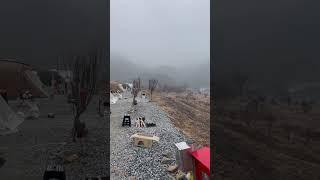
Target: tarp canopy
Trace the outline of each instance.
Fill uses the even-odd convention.
[[[23,93],[28,90],[32,93],[33,97],[48,97],[48,95],[44,89],[44,86],[40,80],[37,74],[34,72],[30,66],[25,64],[14,61],[2,60],[0,60],[0,89],[6,89],[8,93],[8,98],[15,98],[19,97],[20,94]]]
[[[24,121],[23,117],[19,116],[13,111],[2,97],[1,95],[0,97],[0,135],[7,134],[11,132],[15,132],[17,127]]]

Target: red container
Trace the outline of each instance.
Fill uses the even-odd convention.
[[[206,147],[204,147],[202,148],[192,152],[191,154],[194,160],[194,164],[195,170],[194,175],[195,173],[196,180],[202,180],[203,178],[203,174],[206,174],[208,178],[209,176],[210,178],[210,148]]]

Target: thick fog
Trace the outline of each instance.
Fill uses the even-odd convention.
[[[320,14],[319,7],[320,3],[317,1],[305,0],[307,1],[289,0],[276,1],[278,0],[263,1],[247,0],[242,1],[234,0],[228,0],[224,1],[217,1],[214,6],[216,7],[213,18],[214,24],[214,72],[215,88],[216,96],[219,95],[218,90],[219,88],[221,93],[225,93],[227,87],[237,83],[233,79],[241,73],[248,78],[250,86],[257,86],[266,91],[266,93],[286,91],[292,87],[307,83],[319,82],[319,72],[320,64],[318,51],[320,38],[319,33],[320,27],[319,18]]]
[[[139,75],[152,76],[156,78],[169,80],[173,83],[182,84],[199,87],[204,86],[209,87],[210,55],[210,0],[160,0],[111,0],[110,5],[110,25],[111,79],[118,80],[125,80],[135,78]]]
[[[21,1],[17,0],[6,0],[0,2],[0,20],[1,24],[0,33],[0,58],[16,58],[23,62],[32,64],[33,66],[48,67],[56,64],[57,56],[66,55],[84,55],[97,49],[105,49],[106,45],[108,30],[106,25],[107,21],[107,1],[93,0],[88,1],[82,0],[56,0],[52,1],[36,0]]]

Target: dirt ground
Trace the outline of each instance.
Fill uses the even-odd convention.
[[[152,101],[156,102],[168,115],[175,126],[176,127],[185,134],[188,138],[192,139],[197,146],[210,146],[210,97],[197,94],[198,95],[192,95],[184,93],[165,93],[155,92]]]
[[[311,128],[314,132],[318,130],[306,125],[313,124],[315,128],[320,117],[316,106],[312,112],[306,113],[299,111],[299,107],[284,104],[272,105],[268,104],[264,109],[268,109],[252,115],[254,121],[250,127],[243,121],[251,116],[242,117],[241,112],[241,102],[235,98],[234,100],[217,102],[219,108],[215,121],[214,141],[217,149],[216,163],[215,167],[217,173],[215,179],[235,179],[239,180],[244,179],[257,179],[262,180],[266,179],[281,180],[299,180],[297,179],[319,180],[320,176],[320,150],[319,137],[315,134],[310,142],[306,143],[305,129]],[[276,119],[272,126],[270,135],[268,132],[268,123],[263,119],[265,114],[272,113]],[[287,139],[291,133],[291,140]]]

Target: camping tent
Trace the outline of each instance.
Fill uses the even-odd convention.
[[[57,81],[61,81],[63,80],[63,76],[62,78],[57,71],[51,70],[42,69],[38,71],[38,75],[41,81],[42,82],[47,86],[52,86],[51,81],[52,83],[52,79],[53,79]]]
[[[44,86],[40,80],[36,72],[32,71],[32,69],[29,65],[10,60],[0,60],[0,89],[6,89],[8,93],[8,98],[14,98],[19,97],[20,93],[22,93],[27,90],[31,92],[34,98],[35,97],[48,97],[48,95],[44,89]]]
[[[112,93],[110,93],[110,104],[114,104],[118,101],[118,97],[116,96]]]
[[[20,125],[23,121],[24,120],[23,117],[17,115],[9,106],[4,99],[0,96],[0,135],[6,134],[11,132],[15,132],[16,129],[18,125]]]

